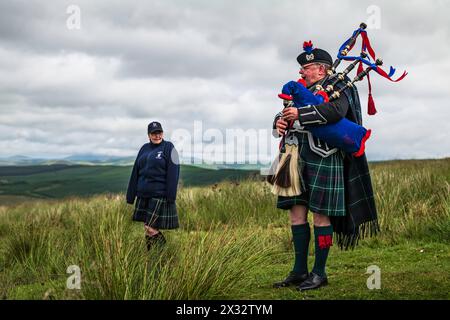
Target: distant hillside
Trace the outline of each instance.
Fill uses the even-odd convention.
[[[59,164],[74,165],[95,165],[128,166],[133,165],[136,157],[121,157],[105,155],[89,154],[75,154],[64,158],[54,159],[35,158],[19,155],[8,157],[0,157],[0,166],[24,166],[47,165]],[[226,169],[253,170],[258,170],[264,165],[258,164],[214,164],[216,163],[210,164],[204,163],[201,159],[191,158],[181,158],[181,163],[186,165],[215,170]]]
[[[27,166],[46,165],[59,164],[74,165],[78,164],[85,165],[112,165],[127,166],[132,165],[134,161],[134,157],[120,157],[85,154],[86,155],[80,154],[82,155],[74,155],[66,157],[61,159],[35,158],[23,156],[0,157],[0,166]]]
[[[90,196],[94,194],[111,193],[120,193],[126,191],[132,166],[80,165],[53,164],[55,165],[20,166],[0,166],[0,201],[4,202],[9,198],[8,202],[12,202],[11,196],[15,196],[39,198],[59,198],[71,196]],[[212,184],[227,180],[240,180],[259,175],[259,171],[227,169],[221,170],[211,170],[182,164],[181,169],[180,186],[198,186]]]
[[[131,166],[109,165],[96,165],[91,163],[87,165],[75,164],[68,164],[63,161],[52,162],[46,159],[48,165],[14,166],[0,166],[0,205],[7,204],[21,203],[27,199],[40,198],[60,198],[74,196],[90,196],[95,194],[112,193],[122,193],[126,191],[131,170]],[[197,166],[189,165],[181,165],[181,172],[180,187],[211,185],[226,180],[236,181],[254,177],[260,179],[259,170],[242,170],[251,168],[251,165],[231,165],[231,168],[221,169],[221,166],[205,165],[210,168],[205,168],[201,165]],[[425,163],[436,167],[440,167],[447,164],[450,159],[437,159],[435,160],[401,160],[370,163],[371,168],[375,169],[381,167],[387,166],[401,170],[405,167],[420,171]],[[444,176],[449,171],[441,170]],[[24,156],[21,160],[26,160]],[[445,178],[450,179],[450,175]],[[16,160],[20,160],[18,156]]]

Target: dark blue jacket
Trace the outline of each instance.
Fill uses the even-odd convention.
[[[179,175],[179,163],[178,154],[174,146],[171,142],[163,140],[160,144],[147,143],[142,146],[136,158],[130,179],[127,192],[127,203],[133,204],[136,197],[160,197],[167,198],[168,202],[175,202]]]

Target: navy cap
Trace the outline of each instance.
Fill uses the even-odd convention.
[[[161,124],[159,122],[153,121],[155,122],[151,122],[148,126],[148,133],[152,133],[160,131],[160,132],[164,132],[163,131]]]

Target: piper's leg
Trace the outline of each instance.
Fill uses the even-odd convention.
[[[308,278],[308,273],[307,260],[310,237],[310,228],[307,222],[307,208],[304,206],[296,205],[291,208],[290,213],[291,228],[295,253],[295,259],[293,269],[284,280],[274,283],[275,288],[287,287],[293,285],[299,285]]]
[[[313,215],[314,224],[315,246],[315,260],[314,267],[312,271],[322,277],[326,277],[325,268],[326,263],[329,251],[332,244],[332,240],[333,228],[331,224],[328,216],[315,213]]]
[[[295,259],[294,266],[292,271],[298,274],[308,274],[308,267],[307,263],[308,251],[310,239],[310,227],[307,221],[307,215],[308,209],[304,206],[296,205],[292,207],[290,212],[291,228],[295,253]]]
[[[308,211],[306,207],[301,205],[295,205],[291,208],[290,213],[290,217],[291,225],[298,225],[305,224],[307,221],[307,213]]]
[[[328,217],[327,216],[314,213],[313,216],[314,224],[315,246],[315,260],[313,269],[308,278],[298,286],[298,290],[302,291],[307,290],[316,289],[328,284],[327,277],[325,271],[325,267],[329,249],[332,244],[332,238],[333,228]]]

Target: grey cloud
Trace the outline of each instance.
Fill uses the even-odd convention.
[[[131,153],[146,140],[146,124],[154,118],[164,123],[168,134],[180,128],[191,130],[195,120],[202,120],[205,128],[244,128],[261,129],[270,127],[273,115],[282,107],[277,95],[283,83],[298,77],[297,56],[304,40],[309,40],[335,54],[339,45],[368,16],[367,7],[376,4],[381,10],[381,30],[368,30],[375,49],[385,60],[386,68],[393,64],[401,74],[405,68],[411,73],[402,83],[394,84],[372,76],[373,90],[379,112],[374,118],[364,117],[368,125],[374,129],[374,137],[369,141],[368,156],[375,158],[382,157],[446,156],[446,150],[434,142],[441,137],[422,123],[425,118],[441,128],[448,128],[444,120],[448,98],[445,75],[450,67],[449,23],[446,17],[450,4],[444,1],[389,2],[385,1],[244,1],[179,1],[76,1],[81,9],[82,29],[70,31],[66,27],[67,7],[73,1],[1,1],[0,6],[0,134],[0,148],[4,154],[48,152],[52,154],[101,151],[113,154]],[[367,104],[367,84],[363,82],[358,85],[364,112]],[[439,119],[427,118],[425,108],[442,115]],[[408,138],[397,137],[402,131]]]

